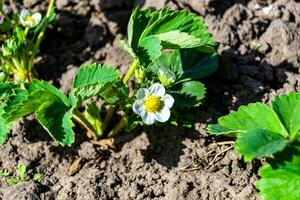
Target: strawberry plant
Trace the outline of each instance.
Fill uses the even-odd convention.
[[[132,65],[123,78],[120,71],[112,66],[97,64],[90,64],[81,66],[76,74],[69,97],[47,82],[35,79],[30,82],[10,83],[0,83],[0,143],[4,142],[8,135],[12,122],[29,114],[35,113],[38,121],[50,135],[54,139],[60,144],[69,146],[75,141],[75,135],[72,128],[75,120],[87,130],[87,136],[94,141],[112,137],[124,130],[129,132],[139,125],[151,125],[157,123],[165,123],[169,121],[175,124],[184,122],[184,115],[179,114],[181,110],[197,106],[205,94],[205,86],[198,80],[213,73],[217,67],[217,57],[214,51],[215,44],[202,19],[186,11],[174,11],[167,8],[158,11],[142,10],[138,7],[133,12],[128,25],[128,41],[120,39],[120,44],[133,58]],[[136,81],[128,86],[129,79],[134,76]]]
[[[223,135],[237,137],[236,142],[236,148],[239,155],[243,156],[245,161],[250,161],[256,158],[261,158],[266,157],[268,164],[259,169],[259,174],[261,178],[256,185],[264,199],[278,199],[295,200],[300,198],[300,191],[299,189],[300,181],[300,118],[299,114],[300,108],[300,93],[293,92],[288,94],[277,96],[272,102],[271,107],[262,103],[252,103],[246,106],[241,106],[238,110],[218,119],[218,124],[208,125],[208,132],[215,135]]]
[[[55,0],[51,0],[48,9],[47,13],[44,17],[39,13],[32,13],[24,8],[19,15],[14,14],[11,18],[4,12],[2,2],[0,2],[0,11],[4,17],[4,21],[0,26],[1,35],[2,35],[0,42],[2,46],[0,52],[0,81],[3,82],[10,80],[12,75],[14,82],[22,81],[23,82],[31,81],[32,78],[38,76],[35,69],[33,67],[34,63],[34,59],[38,51],[40,45],[45,33],[46,27],[55,19],[54,6]]]

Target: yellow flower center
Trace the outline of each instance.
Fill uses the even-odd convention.
[[[31,16],[27,16],[25,20],[26,21],[30,21],[34,23],[35,23],[35,19]]]
[[[161,97],[153,95],[154,94],[152,94],[147,97],[147,98],[144,102],[145,110],[148,112],[154,112],[154,113],[159,111],[161,108],[163,104],[162,100],[161,102]]]

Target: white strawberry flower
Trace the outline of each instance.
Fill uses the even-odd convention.
[[[145,124],[150,125],[151,125],[158,121],[159,122],[165,122],[169,119],[171,114],[170,111],[174,103],[174,99],[171,95],[167,94],[165,89],[164,86],[158,83],[155,83],[151,85],[149,89],[143,88],[141,88],[137,91],[136,100],[133,105],[133,110],[137,115],[141,116],[141,117]]]
[[[38,25],[41,20],[42,17],[40,13],[36,12],[38,13],[31,14],[27,9],[22,9],[21,13],[20,14],[19,19],[22,25],[26,27],[32,28]]]

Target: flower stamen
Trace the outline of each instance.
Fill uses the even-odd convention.
[[[161,98],[160,96],[156,96],[152,94],[150,95],[149,95],[143,103],[145,107],[145,110],[148,112],[152,112],[154,113],[158,112],[161,108],[163,104],[162,100],[161,102]]]

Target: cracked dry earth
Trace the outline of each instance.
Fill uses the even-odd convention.
[[[36,60],[37,68],[43,79],[51,82],[67,93],[78,66],[84,63],[102,62],[115,65],[124,72],[131,60],[121,50],[116,40],[117,36],[126,34],[126,26],[133,7],[137,4],[147,7],[159,8],[165,6],[175,9],[187,9],[205,18],[206,23],[218,44],[218,52],[220,56],[220,66],[218,72],[203,82],[207,85],[207,97],[200,108],[192,110],[197,122],[192,130],[176,127],[138,129],[132,133],[123,135],[116,139],[117,153],[105,150],[86,141],[80,127],[76,127],[78,136],[73,148],[62,148],[52,140],[31,116],[16,122],[8,141],[0,147],[0,170],[14,171],[19,163],[28,165],[29,175],[39,172],[44,173],[40,183],[28,181],[12,186],[7,185],[4,178],[0,178],[0,200],[53,200],[147,199],[177,200],[236,199],[260,199],[254,185],[258,177],[258,169],[263,161],[259,160],[246,164],[231,147],[226,138],[215,138],[208,135],[205,130],[207,124],[215,122],[218,117],[228,113],[243,104],[256,101],[267,102],[277,94],[293,91],[300,91],[300,77],[299,73],[300,61],[300,3],[294,0],[277,0],[275,8],[269,14],[255,8],[254,1],[232,0],[225,1],[217,0],[146,0],[142,1],[124,0],[57,0],[57,22],[48,30],[39,55]],[[46,11],[47,1],[37,0],[22,0],[7,7],[12,12],[24,7],[37,11]],[[77,157],[82,158],[80,171],[73,176],[67,176],[67,170]],[[214,160],[214,154],[229,149]]]

